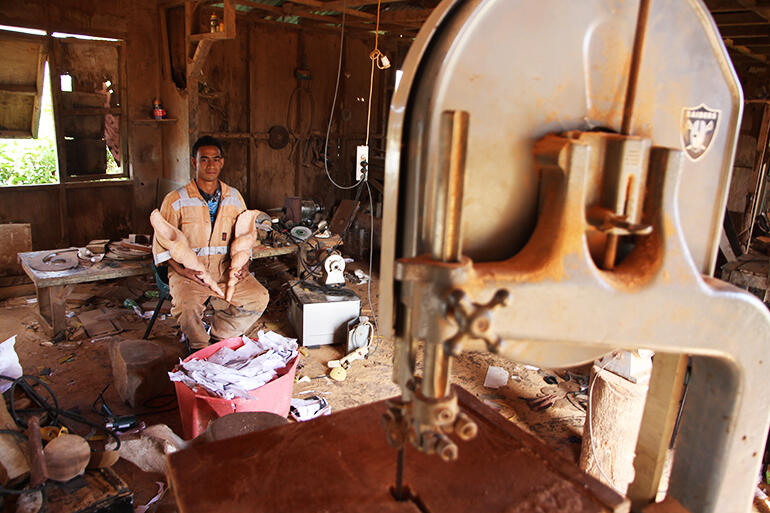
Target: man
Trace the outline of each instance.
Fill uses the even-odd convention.
[[[196,178],[185,186],[170,193],[164,198],[160,211],[165,219],[184,233],[200,261],[224,291],[229,275],[229,249],[237,216],[246,209],[244,200],[238,191],[218,179],[225,162],[221,143],[213,137],[203,136],[193,144],[191,162]],[[191,350],[196,350],[219,340],[241,335],[259,319],[268,304],[269,293],[248,271],[249,263],[237,272],[238,281],[230,304],[216,296],[210,299],[215,311],[209,335],[202,321],[204,303],[214,293],[199,277],[200,273],[186,268],[171,258],[169,253],[154,240],[153,254],[156,265],[169,264],[169,283],[172,300],[172,315],[177,318]]]

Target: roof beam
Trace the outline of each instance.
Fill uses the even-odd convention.
[[[430,15],[434,9],[400,9],[397,10],[382,12],[380,16],[380,21],[382,22],[399,24],[397,23],[418,23],[422,24]]]
[[[327,9],[339,10],[344,6],[351,8],[372,5],[377,5],[377,0],[332,0],[334,1],[325,2],[323,6]],[[390,3],[403,2],[407,0],[381,0],[382,4]]]
[[[734,44],[732,40],[728,39],[724,39],[724,43],[727,48],[735,52],[755,60],[761,62],[766,65],[770,64],[770,62],[766,56],[754,54],[751,50],[743,46]]]
[[[757,14],[766,20],[770,21],[770,7],[757,6],[757,0],[737,0],[740,5],[749,10]]]
[[[373,20],[377,17],[369,13],[346,7],[340,7],[334,10],[347,13],[345,14],[369,20]],[[290,0],[291,3],[303,5],[316,8],[316,9],[331,10],[328,4],[315,0]]]
[[[757,36],[766,36],[770,35],[770,24],[763,25],[739,26],[727,26],[719,29],[723,38],[730,38],[734,39]]]

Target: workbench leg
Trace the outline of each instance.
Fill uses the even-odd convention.
[[[657,495],[682,395],[688,360],[688,356],[679,354],[656,353],[653,360],[653,368],[636,448],[636,456],[634,462],[635,478],[628,489],[627,496],[632,502],[632,511],[641,511],[643,507],[654,501]]]
[[[71,290],[71,286],[58,285],[44,288],[36,288],[40,320],[43,327],[50,336],[54,338],[66,329],[66,308],[65,304],[67,296]]]

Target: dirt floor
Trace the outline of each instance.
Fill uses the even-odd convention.
[[[156,300],[146,297],[145,292],[156,290],[149,276],[75,286],[67,306],[72,340],[53,341],[42,330],[37,320],[35,296],[17,297],[0,303],[0,341],[16,334],[16,349],[25,373],[36,376],[48,384],[57,397],[61,408],[75,410],[97,424],[105,421],[91,409],[100,391],[114,382],[108,349],[112,341],[141,338],[148,323],[122,304],[127,298],[143,300],[146,308],[152,309]],[[453,380],[499,411],[501,415],[539,437],[569,461],[576,462],[579,454],[584,420],[585,396],[578,392],[587,384],[587,372],[555,372],[525,367],[490,354],[470,353],[458,358],[453,368]],[[344,381],[338,382],[328,378],[327,362],[344,356],[342,346],[325,346],[307,351],[307,356],[301,359],[294,388],[294,397],[303,397],[313,393],[324,396],[335,411],[398,395],[399,391],[391,380],[392,340],[381,340],[367,360],[353,362]],[[271,293],[270,304],[264,316],[247,334],[255,336],[259,329],[272,330],[290,337],[296,336],[286,314],[289,299],[287,283],[292,261],[275,258],[256,262],[251,268]],[[103,394],[107,404],[118,415],[134,414],[147,425],[164,423],[181,436],[182,428],[174,396],[163,397],[133,409],[121,401],[113,385]],[[149,474],[121,458],[112,468],[134,492],[135,505],[143,505],[158,492],[157,482],[165,481],[163,474]],[[120,332],[96,336],[79,331],[79,315],[99,307],[107,308],[107,318]],[[156,321],[150,339],[181,355],[182,349],[173,317]],[[489,366],[503,367],[511,376],[507,385],[497,389],[483,388],[484,379]],[[538,412],[527,400],[553,394],[558,398],[551,407]],[[362,315],[371,315],[367,297],[367,284],[349,286],[362,298]],[[149,511],[175,512],[173,495],[169,493]],[[372,302],[377,310],[377,280],[371,287]],[[355,262],[347,270],[366,269],[366,264]],[[73,425],[76,431],[86,435],[88,427]]]

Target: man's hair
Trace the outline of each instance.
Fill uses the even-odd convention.
[[[207,146],[213,146],[219,149],[220,156],[224,157],[223,147],[220,141],[214,137],[210,136],[202,136],[195,142],[192,148],[192,158],[197,158],[197,153],[200,147]]]

